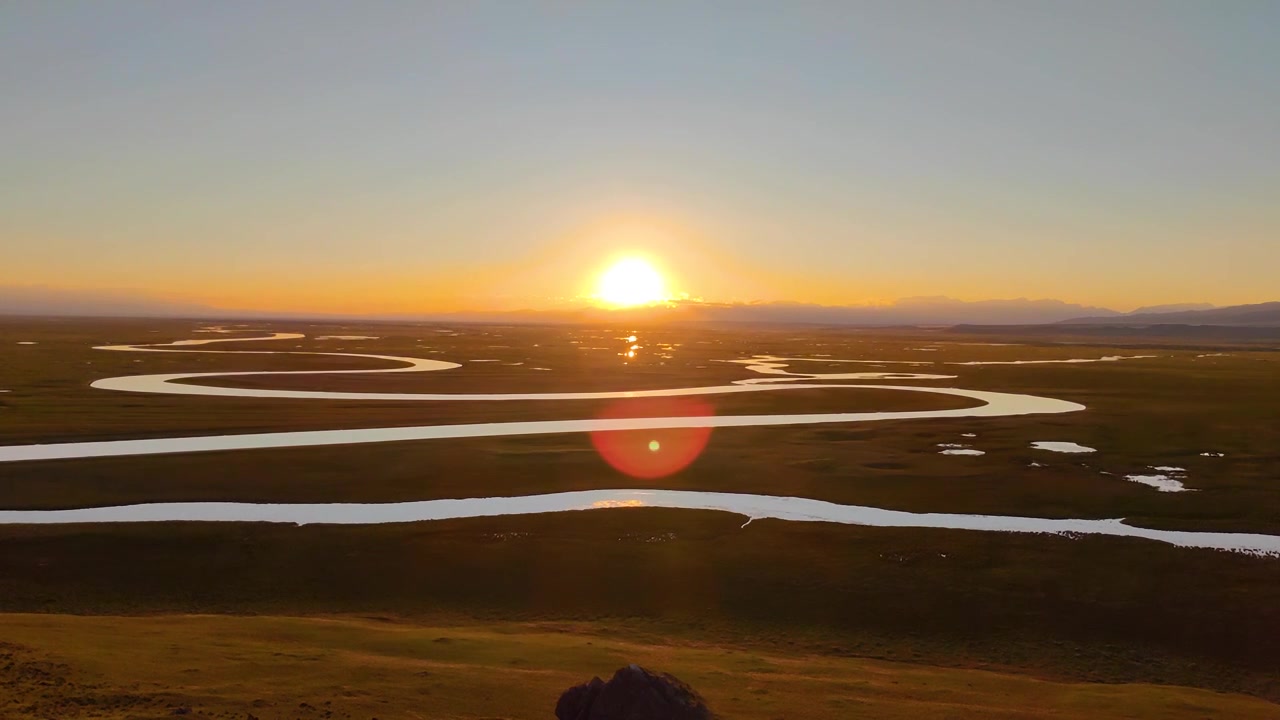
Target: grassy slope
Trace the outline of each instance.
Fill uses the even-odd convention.
[[[812,652],[997,668],[1027,668],[1056,677],[1193,685],[1280,698],[1280,661],[1275,652],[1276,629],[1280,627],[1280,585],[1275,582],[1277,561],[1142,542],[930,530],[861,528],[818,523],[755,522],[741,529],[741,518],[722,513],[638,508],[587,512],[577,516],[537,515],[364,527],[190,524],[8,527],[0,558],[0,610],[134,614],[199,612],[275,614],[379,613],[406,617],[467,616],[485,620],[571,621],[623,618],[650,622],[664,635],[696,641],[809,648]]]
[[[566,625],[499,623],[483,625],[422,626],[374,619],[186,616],[136,618],[39,615],[0,615],[0,690],[0,716],[7,718],[166,718],[180,708],[190,709],[187,717],[330,718],[547,718],[564,688],[633,661],[672,673],[698,687],[715,710],[736,719],[867,717],[888,720],[924,717],[967,718],[1232,718],[1240,720],[1275,718],[1276,706],[1254,698],[1175,687],[1062,683],[976,670],[935,668],[861,659],[759,651],[748,648],[654,641],[639,644],[612,639],[612,628],[595,622]]]

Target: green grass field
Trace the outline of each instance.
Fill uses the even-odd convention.
[[[560,689],[637,658],[685,678],[731,717],[900,717],[934,712],[931,717],[1269,717],[1280,708],[1280,561],[1117,538],[1036,536],[758,521],[710,511],[624,510],[360,527],[200,524],[5,526],[0,530],[0,612],[0,625],[24,662],[64,663],[83,682],[124,689],[154,667],[145,713],[187,703],[212,716],[307,717],[296,706],[340,701],[334,678],[348,677],[361,695],[341,709],[357,717],[547,717]],[[239,384],[315,389],[425,392],[617,389],[714,385],[753,376],[739,366],[714,361],[763,353],[943,363],[883,370],[955,374],[958,379],[909,383],[1028,393],[1084,403],[1087,411],[1063,415],[716,430],[701,458],[680,473],[653,481],[625,477],[601,460],[584,434],[0,464],[0,509],[45,509],[162,501],[377,502],[643,487],[786,495],[905,510],[1087,518],[1124,517],[1134,524],[1174,529],[1280,533],[1280,352],[1256,346],[1184,347],[1144,343],[972,345],[983,337],[904,331],[637,329],[646,351],[625,362],[616,353],[631,328],[433,327],[374,325],[350,328],[272,323],[273,331],[376,335],[379,340],[236,344],[236,349],[294,349],[503,361],[426,374],[240,379]],[[193,338],[194,321],[12,321],[0,323],[0,404],[0,444],[332,428],[589,417],[606,410],[602,402],[438,403],[264,400],[113,393],[87,387],[96,378],[135,373],[383,367],[360,358],[103,352],[91,345]],[[719,415],[953,407],[967,400],[885,390],[755,393],[712,400]],[[1157,464],[1186,467],[1189,493],[1161,493],[1122,478]],[[959,361],[1084,358],[1119,354],[1159,357],[1097,364],[958,366]],[[1085,456],[1032,450],[1034,440],[1069,440],[1099,449]],[[981,457],[939,456],[937,444],[961,441],[987,452]],[[228,656],[273,657],[236,681]],[[463,627],[477,649],[451,665],[446,651],[465,649]],[[184,663],[162,661],[169,647],[190,648]],[[752,670],[747,656],[766,659],[776,671]],[[417,662],[448,664],[416,679]],[[219,655],[222,634],[240,655]],[[850,371],[815,361],[815,372]],[[304,658],[324,656],[324,673]],[[373,675],[352,669],[367,659]]]

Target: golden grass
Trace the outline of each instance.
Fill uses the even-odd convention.
[[[493,623],[452,626],[411,624],[382,618],[327,617],[322,618],[173,615],[132,617],[6,614],[0,620],[0,718],[162,718],[188,708],[185,717],[288,718],[549,718],[560,691],[595,674],[607,675],[629,661],[675,674],[699,689],[715,710],[730,719],[819,718],[1093,718],[1275,718],[1280,707],[1257,698],[1172,686],[1056,682],[1016,675],[850,658],[780,653],[702,644],[641,644],[612,638],[606,624]]]

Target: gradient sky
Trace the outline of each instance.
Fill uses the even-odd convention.
[[[620,252],[645,252],[667,272],[675,289],[711,300],[791,300],[844,304],[929,294],[962,298],[1051,297],[1124,309],[1151,303],[1201,301],[1229,304],[1280,298],[1280,2],[1222,1],[930,2],[276,2],[4,2],[0,18],[0,284],[127,288],[230,307],[367,312],[552,305],[589,290],[595,273]]]

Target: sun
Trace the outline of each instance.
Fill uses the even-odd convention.
[[[598,299],[607,304],[620,307],[628,307],[664,301],[667,297],[664,278],[649,262],[639,258],[631,257],[618,260],[601,275],[598,282],[596,295]]]

